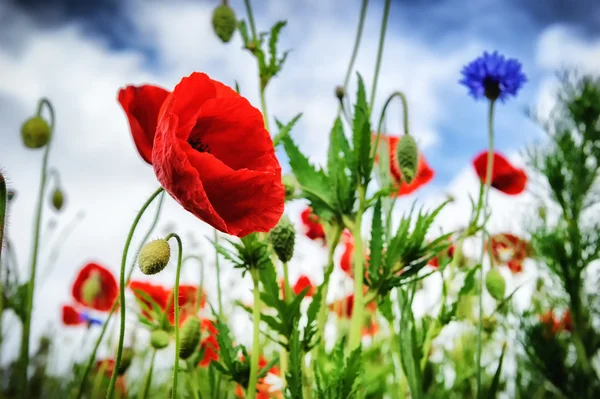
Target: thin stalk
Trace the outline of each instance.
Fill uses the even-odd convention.
[[[203,260],[200,256],[196,255],[188,255],[182,259],[184,265],[188,260],[193,259],[198,261],[200,265],[200,272],[199,287],[197,291],[196,299],[195,300],[194,313],[196,316],[199,310],[202,299],[203,293],[204,269],[204,264]]]
[[[375,142],[373,149],[372,158],[374,160],[376,152],[377,152],[382,128],[387,109],[391,102],[395,97],[399,97],[401,99],[403,112],[403,127],[405,135],[409,135],[409,123],[408,104],[406,96],[402,91],[396,91],[390,95],[384,104],[384,106],[380,115]]]
[[[44,198],[48,174],[48,159],[54,134],[55,116],[53,107],[48,99],[44,98],[39,101],[36,115],[40,116],[44,104],[48,108],[50,115],[50,121],[49,125],[50,133],[49,141],[46,145],[42,161],[41,174],[36,214],[34,221],[34,230],[33,245],[31,255],[30,275],[27,292],[25,318],[23,326],[21,346],[19,364],[20,362],[21,382],[19,392],[22,399],[27,398],[27,389],[29,358],[29,344],[34,294],[37,264],[40,241],[40,235]]]
[[[98,370],[94,379],[94,382],[92,388],[91,397],[92,399],[96,399],[100,396],[99,394],[101,385],[103,380],[105,376],[106,369],[107,367],[106,362],[101,362]]]
[[[147,398],[150,389],[153,371],[154,367],[154,363],[157,350],[153,348],[150,362],[150,366],[147,373],[146,377],[144,380],[144,386],[142,390],[140,390],[140,394],[138,395],[138,399],[143,399]]]
[[[260,348],[260,326],[261,316],[260,305],[261,301],[260,296],[260,292],[259,275],[258,270],[251,270],[252,277],[254,286],[253,291],[254,296],[253,311],[253,340],[251,361],[250,376],[246,395],[246,399],[256,399],[256,390],[258,370]]]
[[[284,279],[284,286],[285,300],[286,302],[290,302],[293,300],[293,296],[290,284],[289,277],[288,267],[287,262],[282,262],[283,267]]]
[[[250,0],[244,0],[244,2],[248,17],[251,29],[252,37],[253,40],[256,40],[257,36],[257,32],[255,24]]]
[[[116,300],[108,314],[106,322],[104,324],[99,336],[89,357],[87,365],[80,383],[77,399],[82,399],[88,376],[95,360],[97,351],[107,330],[108,325],[118,305],[118,301]],[[160,197],[159,203],[153,222],[140,244],[136,252],[136,256],[130,267],[126,282],[126,286],[129,282],[137,261],[137,256],[157,225],[162,208],[164,197],[164,192]]]
[[[1,351],[3,337],[2,334],[2,317],[4,309],[4,300],[3,283],[1,278],[2,274],[2,256],[1,258],[3,247],[4,230],[7,204],[7,195],[6,182],[4,176],[0,170],[0,349]]]
[[[376,90],[380,70],[383,51],[389,14],[391,0],[385,0],[385,2],[381,27],[377,56],[375,69],[374,78],[370,100],[369,105],[369,114],[372,109],[375,100]]]
[[[215,256],[215,262],[217,278],[217,288],[218,300],[219,318],[223,318],[223,306],[222,299],[221,278],[219,258],[219,254],[217,248],[219,238],[218,233],[216,229],[214,229]]]
[[[485,254],[485,225],[483,225],[484,233],[482,236],[482,247],[480,259],[479,284],[478,307],[479,305],[479,319],[477,335],[477,398],[483,399],[482,376],[482,364],[481,366],[483,340],[482,342],[483,330],[482,324],[483,316],[483,292],[484,280],[483,261]],[[494,155],[494,132],[493,127],[494,109],[495,101],[490,101],[489,105],[488,122],[488,138],[489,142],[487,166],[485,185],[484,191],[483,214],[486,217],[490,192],[493,168]]]
[[[354,279],[354,302],[351,323],[350,335],[348,343],[350,351],[352,351],[359,347],[361,342],[361,331],[364,321],[364,309],[365,305],[364,300],[363,286],[364,276],[364,256],[362,239],[361,234],[361,226],[365,203],[365,188],[359,185],[358,189],[359,197],[359,206],[357,211],[353,234],[354,242]]]
[[[180,318],[179,299],[179,290],[182,261],[182,254],[183,254],[181,237],[174,233],[170,233],[165,238],[166,242],[172,238],[175,238],[178,244],[178,255],[175,284],[174,289],[174,304],[175,344],[175,350],[172,383],[172,393],[171,397],[174,399],[177,398],[178,378],[179,353],[180,347],[180,329],[179,322]]]
[[[271,131],[270,130],[267,111],[266,101],[265,92],[266,88],[265,87],[261,87],[260,92],[261,104],[261,108],[263,115],[264,122],[265,128],[269,133]]]
[[[284,276],[283,283],[283,289],[284,293],[285,301],[289,303],[293,300],[293,296],[289,280],[289,275],[288,266],[287,262],[282,262],[283,272]],[[288,367],[288,354],[287,350],[283,347],[281,347],[280,356],[280,376],[282,380],[282,386],[285,387],[286,383],[286,375]]]
[[[122,359],[123,346],[125,333],[126,310],[125,293],[125,271],[128,251],[136,228],[144,212],[156,197],[163,192],[163,188],[160,187],[152,194],[144,204],[136,216],[131,227],[127,237],[122,256],[120,272],[119,302],[120,306],[120,323],[119,340],[115,362],[115,366],[111,378],[106,398],[111,399],[114,392],[117,377],[117,373]]]

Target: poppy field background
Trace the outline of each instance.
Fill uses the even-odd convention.
[[[51,100],[57,118],[50,157],[51,172],[44,202],[38,270],[33,306],[30,353],[36,353],[44,339],[52,341],[45,365],[66,381],[81,375],[72,365],[85,362],[116,295],[123,244],[132,221],[146,197],[166,179],[155,176],[151,163],[152,151],[136,135],[127,104],[127,85],[154,84],[170,90],[193,71],[202,72],[239,93],[270,119],[271,138],[280,130],[274,120],[287,124],[299,113],[303,113],[289,134],[312,163],[327,167],[329,136],[340,105],[334,89],[344,82],[362,2],[318,2],[253,4],[258,31],[266,31],[279,20],[288,20],[277,41],[279,54],[291,49],[281,70],[270,80],[261,105],[259,75],[251,52],[245,50],[238,31],[226,45],[214,34],[210,16],[218,2],[126,2],[121,7],[99,1],[96,9],[78,8],[67,2],[9,2],[0,5],[0,14],[7,23],[0,30],[0,118],[0,167],[14,196],[9,205],[6,231],[15,260],[1,260],[18,266],[20,282],[27,278],[42,151],[23,148],[19,131],[23,122],[33,114],[41,96]],[[462,67],[486,51],[497,50],[521,63],[528,80],[515,97],[495,105],[495,148],[511,165],[509,178],[498,177],[488,199],[492,214],[486,225],[494,244],[489,248],[506,283],[505,293],[514,292],[509,319],[541,307],[545,311],[535,316],[557,336],[569,337],[574,328],[558,283],[540,272],[540,259],[532,259],[529,239],[539,203],[551,200],[540,175],[527,161],[527,150],[547,139],[545,132],[529,115],[554,116],[560,82],[555,73],[564,68],[590,74],[599,68],[600,44],[597,28],[587,22],[583,0],[566,13],[558,5],[542,14],[535,4],[520,7],[514,3],[494,2],[463,14],[465,24],[456,24],[452,1],[423,5],[392,1],[371,123],[374,132],[385,100],[398,89],[407,94],[410,130],[418,145],[419,161],[428,161],[421,185],[399,191],[390,223],[396,227],[413,205],[430,210],[451,199],[429,227],[428,241],[466,226],[472,212],[469,196],[477,199],[485,169],[487,122],[485,101],[474,101],[460,84]],[[203,368],[218,358],[210,306],[217,307],[214,231],[205,221],[224,231],[223,225],[201,213],[193,216],[166,194],[160,217],[150,239],[162,238],[175,231],[181,236],[185,254],[202,258],[203,273],[192,258],[183,265],[179,298],[184,319],[201,307]],[[310,214],[305,196],[298,191],[298,199],[285,203],[285,211],[296,230],[294,255],[288,265],[291,290],[296,296],[311,284],[306,297],[313,297],[323,277],[328,255],[324,228]],[[253,305],[251,280],[220,255],[221,283],[228,324],[236,343],[252,348],[252,323],[244,307]],[[370,97],[384,1],[370,1],[361,46],[344,97],[355,105],[359,71]],[[334,252],[334,268],[327,301],[331,314],[351,316],[353,237],[345,229]],[[413,303],[414,317],[420,320],[440,302],[443,284],[435,270],[455,257],[454,243],[431,260],[421,273],[433,272],[420,285]],[[7,391],[11,362],[18,357],[21,332],[19,319],[9,309],[2,314],[2,341],[3,389]],[[171,265],[155,276],[146,276],[135,268],[133,281],[156,284],[156,301],[166,308],[175,279],[176,248],[172,241]],[[111,342],[100,346],[93,372],[113,375],[119,308],[107,329]],[[370,318],[360,333],[367,348],[389,332],[373,304],[365,309]],[[507,382],[497,390],[505,397],[516,396],[517,365],[514,345],[502,373]],[[388,107],[383,132],[397,138],[403,133],[403,116],[399,101]],[[137,362],[117,384],[121,393],[145,378],[148,368]],[[168,386],[173,356],[165,350],[156,354],[155,371]],[[152,310],[137,307],[132,285],[127,291],[128,320],[133,326],[137,313],[153,320]],[[128,265],[156,210],[156,202],[147,210],[135,234]],[[150,341],[149,330],[142,325],[126,330],[125,345]],[[90,263],[106,268],[116,281],[94,280],[80,273]],[[279,145],[275,151],[284,175],[291,175],[289,148]],[[502,342],[517,339],[510,329],[502,330],[492,356],[496,365]],[[458,330],[448,324],[432,346],[451,341]],[[464,242],[466,255],[477,258],[482,240]],[[325,337],[332,342],[347,322],[325,328]],[[59,187],[65,202],[56,211],[51,194]],[[247,19],[243,2],[230,2],[239,19]],[[374,212],[365,212],[364,239],[368,238]],[[164,92],[155,105],[143,105],[144,119],[161,105]],[[470,376],[454,358],[454,372]],[[546,288],[532,297],[543,275]],[[239,385],[232,384],[232,394],[246,394]],[[480,394],[472,386],[461,393],[466,396]],[[548,208],[549,221],[557,217],[555,208]],[[279,364],[272,364],[270,374],[280,374]],[[107,305],[96,291],[111,296]],[[251,231],[235,229],[231,233],[241,236]],[[247,194],[237,185],[236,199]],[[514,250],[507,261],[504,247]],[[86,292],[95,297],[89,301],[81,297]],[[174,323],[172,311],[164,322]],[[443,393],[429,390],[429,398]],[[204,289],[195,289],[201,277]],[[265,391],[281,382],[270,382]],[[559,395],[553,387],[546,394]]]

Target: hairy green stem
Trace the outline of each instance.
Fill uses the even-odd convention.
[[[485,254],[485,234],[482,234],[482,246],[480,260],[479,283],[479,296],[478,294],[479,320],[477,334],[477,398],[483,399],[482,374],[482,366],[481,362],[482,358],[483,340],[482,342],[483,330],[482,322],[483,320],[483,292],[484,280],[483,261]],[[494,132],[493,128],[494,110],[495,101],[491,100],[489,104],[488,123],[488,138],[489,142],[487,166],[484,192],[483,211],[484,218],[486,217],[491,186],[493,167],[494,155]],[[485,233],[485,223],[483,228]]]
[[[216,277],[218,301],[219,318],[223,318],[224,314],[223,313],[222,293],[221,282],[221,278],[219,258],[219,254],[217,249],[218,245],[218,241],[219,237],[216,229],[214,229],[215,256]]]
[[[269,121],[268,118],[266,102],[265,91],[266,88],[261,87],[260,92],[261,104],[261,108],[263,115],[265,129],[270,133]]]
[[[374,162],[376,153],[378,150],[379,142],[381,134],[381,130],[386,113],[387,109],[391,102],[395,97],[399,97],[401,99],[403,112],[403,126],[405,135],[409,135],[409,123],[408,104],[406,96],[402,91],[396,91],[390,95],[384,104],[379,120],[377,129],[376,136],[373,148],[373,153],[371,154],[371,158]]]
[[[135,230],[143,214],[156,197],[163,192],[163,188],[160,187],[150,196],[139,211],[134,220],[128,234],[122,255],[120,273],[119,301],[120,309],[120,322],[119,339],[114,368],[107,393],[107,399],[111,399],[114,392],[117,377],[117,373],[122,359],[123,346],[125,333],[126,309],[125,296],[125,271],[128,253]]]
[[[49,140],[46,145],[43,157],[41,171],[41,178],[38,197],[36,215],[34,221],[34,228],[33,245],[31,253],[30,276],[28,283],[25,318],[23,326],[19,365],[21,374],[21,381],[19,392],[19,397],[23,399],[27,398],[27,389],[29,358],[29,345],[34,293],[37,264],[40,241],[40,235],[43,206],[45,192],[48,174],[47,174],[49,154],[54,135],[55,116],[53,107],[48,99],[44,98],[38,102],[37,116],[40,116],[44,104],[48,108],[50,115],[50,124],[49,122],[50,134]]]
[[[181,238],[176,233],[170,233],[165,238],[166,242],[172,238],[176,239],[178,246],[178,255],[175,284],[173,298],[174,296],[174,307],[175,349],[172,384],[172,393],[171,397],[174,399],[177,398],[178,378],[179,353],[180,347],[180,329],[179,322],[180,318],[179,299],[179,290],[183,251]]]
[[[370,100],[369,105],[369,114],[372,109],[375,101],[376,91],[381,64],[384,45],[389,14],[391,0],[385,0],[385,2],[381,27],[377,56],[375,69],[374,78]]]
[[[260,293],[259,271],[253,269],[251,272],[254,286],[253,291],[254,300],[253,307],[253,340],[251,362],[249,383],[247,388],[246,399],[256,399],[256,390],[258,370],[260,351],[260,329],[261,313],[260,306],[261,302]]]
[[[365,205],[365,188],[359,185],[358,189],[359,197],[359,204],[353,231],[354,247],[353,261],[354,273],[354,300],[349,340],[348,342],[350,351],[353,351],[361,345],[361,331],[364,321],[364,310],[365,306],[363,289],[364,273],[364,256],[361,232],[362,219]]]
[[[152,352],[149,369],[144,380],[144,386],[143,388],[138,395],[138,399],[144,399],[148,397],[149,392],[151,384],[155,358],[157,350],[153,348]]]

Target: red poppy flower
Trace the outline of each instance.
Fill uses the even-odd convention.
[[[385,134],[381,134],[380,137],[379,145],[385,144],[389,150],[389,162],[390,174],[395,183],[398,187],[398,191],[391,196],[400,196],[410,194],[431,181],[435,175],[435,173],[428,164],[423,154],[419,152],[417,171],[416,175],[413,181],[409,184],[404,181],[397,158],[396,150],[401,137],[391,136]],[[377,134],[373,133],[373,138],[374,140]],[[378,157],[376,157],[376,162],[378,161]]]
[[[509,233],[503,233],[491,236],[491,247],[493,260],[497,263],[505,263],[513,273],[518,273],[522,271],[522,262],[529,256],[530,250],[529,244],[525,241],[514,235]]]
[[[329,305],[329,309],[337,314],[338,317],[351,318],[353,313],[354,298],[354,294],[347,295],[348,296]],[[376,311],[376,304],[374,301],[369,303],[366,307],[367,311],[372,312]]]
[[[152,164],[152,151],[156,129],[159,111],[164,101],[170,93],[166,90],[152,85],[144,85],[140,86],[128,86],[120,90],[118,96],[118,100],[126,114],[128,119],[132,136],[138,152],[147,163]]]
[[[262,377],[258,382],[256,386],[257,391],[256,398],[258,399],[262,399],[281,398],[282,396],[281,391],[272,391],[271,384],[268,383],[266,377]],[[269,362],[262,356],[260,355],[258,365],[260,371],[267,366]],[[245,398],[244,391],[239,384],[236,387],[235,393],[236,397]],[[267,374],[273,374],[279,377],[280,373],[280,369],[276,366],[273,366],[268,370]],[[243,361],[243,355],[242,358]]]
[[[353,264],[354,244],[352,235],[345,229],[342,236],[342,242],[344,246],[344,251],[340,259],[340,266],[343,271],[351,277],[353,277]]]
[[[379,330],[379,325],[376,320],[372,320],[367,326],[363,326],[362,329],[362,335],[363,337],[370,336],[372,337],[376,335],[376,334]]]
[[[448,247],[448,248],[446,252],[446,259],[452,260],[454,255],[455,248],[453,244]],[[429,260],[428,264],[434,268],[438,268],[439,266],[439,256],[437,256]]]
[[[217,361],[219,360],[219,345],[216,337],[218,332],[213,321],[208,319],[203,319],[201,322],[201,331],[208,334],[201,340],[200,347],[203,352],[203,356],[198,366],[205,367],[209,366],[212,360]]]
[[[566,331],[571,332],[573,331],[573,325],[572,318],[570,310],[567,309],[564,313],[560,323],[562,328]]]
[[[78,274],[72,288],[72,297],[79,303],[99,311],[109,311],[117,299],[118,293],[118,288],[116,280],[111,271],[102,266],[95,263],[89,263],[82,268]]]
[[[510,195],[517,195],[524,191],[527,181],[527,176],[524,170],[512,166],[505,157],[498,153],[494,153],[494,158],[492,172],[491,186],[504,193]],[[486,151],[479,154],[473,161],[473,165],[477,174],[482,182],[485,183],[487,172],[488,152]]]
[[[241,237],[254,232],[267,232],[278,223],[283,212],[285,192],[281,177],[281,168],[275,154],[271,137],[265,128],[261,113],[235,91],[201,73],[194,73],[179,83],[165,101],[159,115],[152,156],[153,165],[157,178],[168,193],[188,211],[220,231]]]
[[[71,305],[63,305],[62,310],[62,316],[63,324],[69,326],[74,326],[84,324],[85,320],[81,316],[79,312]]]
[[[299,294],[307,288],[308,288],[307,292],[305,297],[312,297],[314,294],[315,288],[313,284],[310,279],[306,276],[305,275],[301,275],[296,282],[293,288],[294,293],[297,295]]]
[[[555,334],[561,331],[562,331],[563,327],[560,320],[556,318],[552,309],[550,309],[550,310],[540,316],[540,322],[548,328]]]
[[[180,323],[184,322],[186,318],[195,313],[198,293],[198,289],[196,286],[188,285],[179,285],[179,297],[180,319]],[[171,300],[170,308],[168,317],[171,324],[174,324],[175,317],[174,316],[174,301]],[[205,303],[205,298],[204,294],[201,294],[199,308],[203,307]],[[172,296],[173,294],[173,290],[167,295]]]
[[[130,281],[129,286],[138,300],[145,305],[142,308],[142,315],[148,319],[153,321],[153,316],[151,311],[153,307],[152,303],[146,298],[146,296],[150,297],[160,308],[162,310],[166,309],[169,299],[170,291],[161,286],[142,281]]]
[[[325,240],[325,232],[323,226],[320,222],[319,217],[313,213],[311,208],[307,207],[301,214],[301,219],[303,224],[305,228],[305,235],[312,240],[316,240],[320,239]]]

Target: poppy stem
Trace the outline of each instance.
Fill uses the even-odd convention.
[[[0,271],[2,265],[1,258],[3,247],[4,239],[4,230],[6,214],[7,206],[7,193],[6,182],[4,176],[0,170]],[[0,333],[2,330],[2,316],[4,309],[4,301],[3,282],[0,276]],[[0,350],[2,346],[2,334],[0,334]]]
[[[246,10],[248,15],[248,19],[249,21],[252,34],[252,39],[255,40],[257,39],[257,33],[253,14],[250,0],[244,0]]]
[[[23,398],[27,398],[27,389],[29,357],[29,344],[35,281],[40,240],[41,223],[42,217],[44,198],[48,174],[48,159],[54,134],[55,116],[53,107],[48,99],[43,98],[38,102],[37,115],[40,116],[44,105],[47,107],[50,115],[49,129],[50,133],[49,140],[46,145],[42,161],[41,175],[34,229],[33,245],[31,255],[30,275],[27,292],[25,319],[23,324],[22,337],[20,352],[20,361],[21,383],[19,391],[19,397]]]
[[[157,350],[153,349],[150,362],[150,366],[147,374],[145,379],[144,380],[144,386],[142,390],[140,390],[140,392],[138,396],[139,399],[144,399],[148,397],[149,391],[151,384],[152,376],[154,367],[154,363]]]
[[[285,301],[289,303],[293,300],[293,296],[290,284],[289,277],[288,267],[287,262],[282,262],[283,267],[284,279],[284,285]]]
[[[377,56],[372,89],[371,95],[369,103],[369,114],[371,113],[375,99],[378,80],[381,64],[384,45],[389,14],[391,0],[386,0],[385,2],[381,27]]]
[[[222,291],[221,286],[221,278],[219,258],[219,253],[217,249],[218,247],[218,241],[219,237],[218,233],[216,229],[214,229],[214,238],[215,256],[215,260],[217,283],[218,304],[219,314],[219,319],[223,318]]]
[[[171,397],[174,399],[177,398],[178,376],[179,355],[180,345],[180,329],[179,322],[180,318],[179,299],[179,289],[182,260],[182,242],[180,237],[175,233],[170,233],[165,238],[166,242],[172,238],[176,238],[178,245],[178,255],[175,284],[174,289],[174,308],[175,346],[174,365],[172,383],[172,393]]]
[[[352,233],[354,240],[354,252],[353,256],[354,270],[354,295],[350,334],[349,339],[349,350],[353,351],[359,347],[361,342],[361,331],[364,320],[364,295],[363,291],[364,271],[364,256],[361,232],[362,218],[365,205],[365,187],[359,185],[358,189],[359,199],[359,205]]]
[[[375,160],[375,156],[377,152],[382,128],[388,106],[395,97],[399,97],[402,103],[403,115],[403,126],[405,135],[409,135],[409,123],[408,104],[406,96],[402,91],[396,91],[390,95],[384,104],[379,120],[376,135],[375,144],[374,142],[373,152],[371,156],[373,163]]]
[[[479,282],[479,297],[478,295],[479,320],[477,334],[477,398],[482,399],[484,394],[482,384],[482,363],[481,365],[483,344],[482,340],[483,302],[483,295],[484,277],[483,262],[486,251],[485,248],[485,224],[487,220],[486,216],[488,205],[492,177],[494,157],[494,132],[493,128],[494,110],[495,101],[491,100],[489,104],[488,123],[488,137],[489,143],[487,165],[484,193],[483,209],[484,221],[482,239],[482,246],[480,259]]]
[[[269,124],[267,110],[265,94],[265,88],[261,88],[260,92],[261,104],[265,128],[270,134],[270,129]]]
[[[204,264],[203,260],[200,256],[196,255],[188,255],[184,257],[182,262],[185,264],[187,260],[192,259],[197,260],[200,265],[200,273],[199,286],[198,288],[194,306],[194,314],[197,315],[202,301],[203,293],[204,269]]]
[[[260,329],[261,313],[260,308],[261,300],[260,295],[259,274],[258,270],[252,269],[250,272],[252,277],[254,286],[253,291],[254,298],[253,309],[253,336],[252,355],[250,359],[251,363],[249,381],[247,389],[246,399],[256,399],[256,390],[260,349]]]
[[[144,212],[157,196],[163,192],[163,188],[159,187],[146,201],[138,212],[132,224],[126,240],[122,256],[120,274],[119,298],[120,310],[120,324],[119,339],[115,363],[115,367],[112,374],[106,398],[111,399],[114,392],[117,376],[117,370],[119,369],[122,358],[123,347],[125,332],[126,311],[125,296],[125,271],[127,256],[135,230]],[[116,301],[113,307],[113,309],[116,305]],[[97,343],[98,346],[100,339]]]

